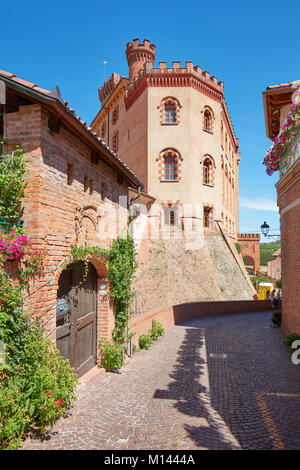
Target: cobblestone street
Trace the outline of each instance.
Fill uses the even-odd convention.
[[[77,399],[66,418],[61,418],[49,432],[45,440],[29,439],[24,443],[23,449],[174,449],[300,449],[300,384],[299,367],[292,364],[290,354],[282,342],[281,330],[270,326],[271,312],[259,312],[246,314],[222,316],[193,320],[170,329],[148,350],[136,353],[118,374],[107,373],[85,386],[80,387]]]

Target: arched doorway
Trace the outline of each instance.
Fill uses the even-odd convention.
[[[244,256],[243,257],[243,261],[246,269],[249,275],[250,274],[255,274],[255,263],[253,257],[249,256],[250,255],[246,255]]]
[[[238,234],[237,238],[237,242],[241,245],[241,254],[242,258],[247,257],[251,258],[253,261],[253,267],[254,275],[256,271],[260,271],[260,234]]]
[[[83,262],[76,262],[69,265],[61,274],[59,279],[57,295],[56,322],[56,345],[61,354],[65,359],[69,359],[71,365],[75,370],[79,377],[85,373],[96,364],[97,356],[97,347],[96,343],[97,337],[97,271],[91,263],[88,264],[88,272],[86,280],[82,282],[84,276],[85,266]]]

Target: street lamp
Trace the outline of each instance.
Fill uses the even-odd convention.
[[[267,225],[266,220],[262,226],[261,224],[261,231],[264,236],[267,236],[269,232],[269,228],[270,228],[268,224]]]
[[[277,240],[276,236],[277,237],[281,238],[281,234],[276,234],[268,235],[270,227],[265,220],[264,224],[262,224],[260,228],[263,235],[268,238],[274,238],[272,239]]]

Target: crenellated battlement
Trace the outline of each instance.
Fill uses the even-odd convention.
[[[260,240],[260,234],[256,233],[239,233],[237,236],[238,241],[240,239],[244,241],[255,241]]]
[[[150,43],[150,41],[146,39],[141,43],[140,43],[139,39],[134,39],[132,43],[130,42],[127,43],[126,52],[126,56],[129,68],[129,78],[132,82],[138,74],[141,69],[142,71],[144,64],[148,62],[153,63],[155,59],[155,45]]]
[[[221,100],[223,96],[223,81],[218,81],[217,77],[211,76],[209,72],[203,71],[201,67],[194,65],[192,61],[186,61],[185,67],[181,67],[181,63],[178,61],[172,61],[172,67],[167,67],[167,62],[161,61],[158,68],[153,68],[153,62],[148,62],[144,63],[143,68],[140,68],[131,81],[126,93],[127,97],[133,89],[134,90],[146,74],[152,84],[158,86],[167,86],[171,79],[172,83],[172,86],[188,86],[190,83],[187,77],[189,75],[195,81],[191,84],[196,88],[199,81],[198,86],[203,86],[207,85],[211,91],[213,93]],[[157,85],[154,83],[156,78],[158,81]]]
[[[99,99],[101,103],[102,104],[112,92],[116,87],[120,81],[123,77],[123,76],[113,73],[104,83],[99,89],[98,92]]]
[[[155,56],[155,46],[154,44],[150,44],[150,41],[146,39],[145,38],[141,44],[138,38],[135,38],[132,43],[130,42],[127,43],[126,53],[133,50],[133,49],[138,48],[151,49]]]
[[[190,74],[207,82],[214,85],[219,89],[223,91],[224,86],[222,81],[218,81],[217,77],[213,76],[212,77],[208,71],[202,71],[202,68],[198,66],[194,66],[192,61],[185,61],[185,67],[181,67],[181,62],[177,61],[172,61],[172,67],[167,67],[167,62],[163,61],[159,61],[159,68],[153,68],[153,63],[149,62],[145,63],[143,71],[148,74],[150,73],[155,75],[160,74]]]

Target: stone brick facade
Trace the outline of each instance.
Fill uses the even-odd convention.
[[[189,61],[183,66],[178,62],[173,62],[172,67],[168,68],[166,62],[159,62],[159,68],[153,68],[155,57],[155,46],[145,39],[141,44],[137,38],[127,45],[126,54],[129,70],[129,78],[113,74],[99,89],[101,108],[91,125],[92,129],[99,135],[105,129],[104,141],[114,149],[116,132],[118,132],[118,156],[132,168],[145,185],[146,191],[156,199],[156,203],[173,204],[176,211],[178,204],[192,206],[192,214],[188,215],[205,225],[205,210],[209,210],[211,220],[221,220],[225,231],[236,239],[239,225],[239,164],[241,156],[238,151],[239,142],[235,135],[223,92],[223,82]],[[173,163],[165,163],[165,158],[173,158]],[[118,119],[113,119],[118,108]],[[174,169],[170,170],[170,165],[174,165]],[[216,228],[211,224],[211,229]]]
[[[271,255],[275,258],[267,262],[267,275],[271,278],[277,280],[281,279],[281,251],[280,249]]]
[[[253,259],[253,264],[254,262],[253,268],[254,272],[260,270],[260,234],[238,234],[237,242],[241,245],[241,253],[242,259],[244,256],[248,256]]]
[[[6,79],[7,95],[7,112],[4,119],[4,137],[8,144],[7,152],[12,144],[18,144],[25,150],[28,170],[26,177],[26,193],[23,206],[24,227],[31,238],[34,247],[47,249],[43,270],[31,285],[26,301],[25,307],[31,315],[43,318],[47,336],[55,340],[56,332],[56,304],[59,279],[67,261],[71,261],[70,254],[71,246],[75,244],[97,246],[104,248],[109,248],[111,241],[120,234],[126,234],[128,217],[127,212],[127,203],[130,186],[137,188],[141,184],[129,169],[113,155],[67,107],[61,100],[50,100],[32,92],[32,101],[25,104],[23,88],[18,89],[18,103],[10,87],[15,87],[15,81]],[[108,273],[102,256],[98,255],[89,259],[97,272],[97,350],[99,359],[100,343],[101,339],[109,339],[115,322],[112,302],[109,296],[100,295],[100,285],[109,293]],[[72,118],[73,126],[67,120]]]
[[[285,335],[296,333],[300,334],[300,299],[299,295],[300,275],[300,157],[300,148],[299,143],[300,139],[299,128],[289,150],[280,154],[280,160],[279,164],[280,178],[276,185],[277,191],[277,200],[280,212],[281,240],[281,271],[283,302],[282,328]],[[267,137],[268,135],[273,141],[278,134],[293,103],[300,109],[300,96],[299,91],[300,81],[268,87],[263,94]],[[299,122],[295,126],[299,126]]]

